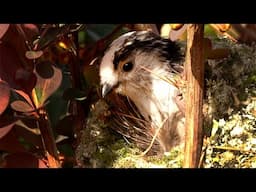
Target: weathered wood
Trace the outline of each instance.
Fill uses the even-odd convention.
[[[190,24],[187,29],[187,47],[185,67],[185,75],[187,83],[186,100],[186,108],[185,113],[186,123],[186,139],[184,155],[184,159],[183,168],[196,168],[198,164],[200,156],[202,143],[202,134],[203,116],[202,112],[203,100],[204,78],[204,51],[203,44],[204,24]]]

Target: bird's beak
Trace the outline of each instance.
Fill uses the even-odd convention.
[[[110,93],[113,88],[113,86],[107,83],[104,83],[102,89],[102,95],[103,99],[108,93]]]

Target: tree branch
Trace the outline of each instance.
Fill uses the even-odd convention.
[[[185,152],[184,161],[183,167],[188,168],[193,168],[197,167],[199,160],[201,151],[202,141],[202,134],[203,116],[202,112],[203,102],[204,78],[204,51],[203,44],[204,24],[189,24],[187,31],[187,47],[185,69],[185,75],[187,83],[186,100],[186,108],[185,112],[186,124]]]

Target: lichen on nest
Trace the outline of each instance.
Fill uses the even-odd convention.
[[[208,60],[205,75],[205,105],[207,109],[204,120],[204,130],[208,136],[203,147],[204,160],[201,165],[206,168],[215,167],[256,167],[255,161],[256,143],[256,83],[256,46],[253,44],[250,46],[244,44],[234,43],[226,39],[213,39],[212,41],[214,46],[220,48],[226,48],[230,50],[230,55],[226,58],[219,60]],[[129,139],[118,134],[111,129],[111,123],[108,118],[110,114],[109,105],[102,99],[93,104],[83,132],[81,142],[76,151],[76,156],[80,167],[130,168],[171,168],[182,167],[183,157],[183,147],[177,147],[162,156],[148,155],[140,156],[144,152]]]
[[[210,127],[211,133],[204,147],[206,150],[205,152],[206,156],[202,167],[211,168],[218,168],[222,167],[235,168],[243,168],[254,167],[256,140],[256,92],[256,47],[254,43],[250,46],[243,44],[233,43],[227,40],[218,40],[214,42],[217,46],[229,48],[231,52],[228,58],[218,61],[209,61],[209,65],[212,67],[211,74],[207,79],[206,88],[207,98],[207,102],[210,108],[212,119],[212,127]]]

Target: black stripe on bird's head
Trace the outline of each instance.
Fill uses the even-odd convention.
[[[117,70],[119,65],[120,61],[126,60],[133,51],[139,51],[149,53],[149,54],[155,51],[159,54],[160,58],[164,61],[165,60],[170,62],[171,65],[171,63],[180,62],[181,59],[182,61],[183,56],[180,51],[180,47],[174,42],[168,39],[164,39],[152,32],[148,31],[139,31],[130,35],[123,43],[119,50],[115,51],[114,56],[113,65],[114,63],[114,69]]]
[[[159,68],[166,69],[166,72],[177,72],[177,63],[181,63],[183,57],[181,54],[180,47],[176,43],[171,41],[167,39],[162,38],[156,34],[152,32],[148,31],[134,31],[124,34],[112,42],[106,51],[101,61],[100,68],[100,73],[102,89],[102,94],[103,96],[110,92],[115,88],[124,88],[131,87],[126,82],[137,82],[132,85],[138,87],[137,81],[138,82],[144,83],[147,77],[150,81],[150,76],[146,74],[155,68]],[[146,73],[145,69],[149,70]]]

